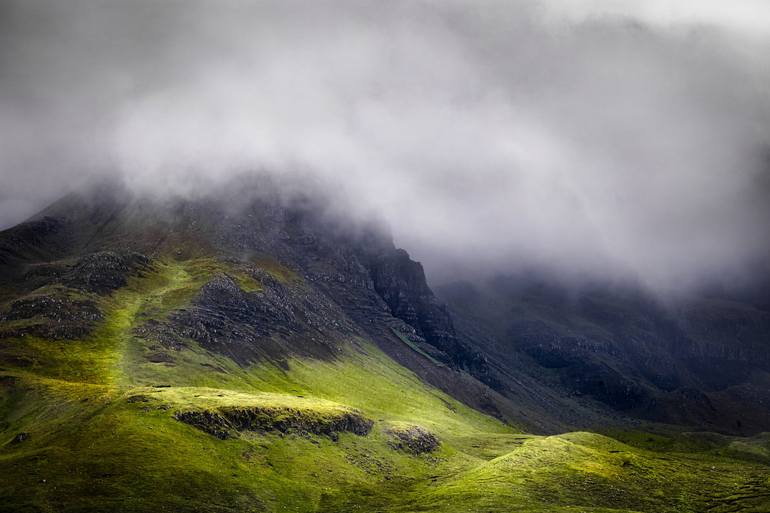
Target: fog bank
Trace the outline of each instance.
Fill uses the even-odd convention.
[[[655,288],[685,288],[714,278],[744,280],[770,257],[770,53],[770,7],[764,2],[565,1],[539,2],[352,2],[25,1],[0,3],[0,228],[19,222],[61,194],[95,177],[119,177],[137,191],[175,195],[198,194],[243,173],[257,172],[334,184],[342,202],[353,198],[350,216],[376,215],[386,220],[399,243],[426,264],[435,281],[449,279],[460,273],[517,271],[533,266],[569,276],[633,276]]]

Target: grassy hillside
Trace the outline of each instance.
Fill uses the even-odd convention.
[[[339,341],[333,358],[320,359],[292,356],[240,364],[223,353],[209,351],[191,340],[171,349],[136,335],[136,329],[151,320],[160,321],[188,305],[201,287],[217,273],[227,273],[244,292],[258,292],[262,284],[231,262],[200,258],[189,260],[164,259],[108,296],[79,291],[81,299],[97,303],[103,315],[89,335],[77,340],[56,340],[27,335],[0,340],[0,510],[60,512],[111,511],[117,512],[382,511],[652,511],[691,512],[767,511],[770,504],[770,444],[766,438],[742,439],[707,435],[615,433],[610,437],[592,433],[570,433],[546,437],[531,435],[468,407],[425,383],[381,352],[374,343],[358,336]],[[279,282],[302,279],[272,261],[252,262]]]

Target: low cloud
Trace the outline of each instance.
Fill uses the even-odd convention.
[[[388,222],[398,242],[427,264],[436,280],[461,272],[505,272],[534,266],[566,275],[633,276],[654,287],[688,287],[716,276],[738,276],[768,257],[770,102],[770,12],[762,2],[699,2],[688,8],[667,7],[669,2],[499,2],[65,2],[26,0],[0,7],[0,226],[18,222],[61,193],[97,176],[119,176],[135,189],[161,194],[192,194],[252,170],[292,177],[309,175],[338,186],[354,205],[353,216],[377,214]]]

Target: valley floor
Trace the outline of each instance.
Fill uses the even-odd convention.
[[[137,325],[184,305],[200,287],[203,279],[225,264],[203,261],[159,263],[156,270],[99,301],[106,317],[92,334],[80,341],[43,340],[30,336],[3,340],[0,349],[0,510],[11,512],[256,512],[260,511],[527,512],[770,512],[770,437],[738,438],[706,433],[659,432],[567,433],[550,436],[533,436],[469,408],[423,382],[363,338],[350,339],[335,360],[291,359],[242,367],[226,356],[207,351],[192,342],[160,358],[156,346],[134,334]],[[259,284],[240,277],[241,287],[258,290]]]

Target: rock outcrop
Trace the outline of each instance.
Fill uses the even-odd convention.
[[[57,340],[81,338],[89,334],[97,321],[103,318],[101,313],[95,302],[91,300],[74,298],[62,291],[57,293],[42,295],[32,295],[12,302],[9,311],[0,317],[2,324],[0,331],[0,338],[31,336]]]
[[[260,432],[277,431],[283,433],[310,434],[326,436],[336,441],[340,433],[348,432],[360,436],[365,436],[370,432],[373,422],[356,409],[342,407],[332,410],[317,411],[311,408],[298,408],[286,406],[228,406],[212,410],[190,410],[175,412],[174,418],[221,439],[226,439],[245,431]]]
[[[149,270],[151,265],[150,259],[140,253],[128,252],[122,254],[111,251],[100,251],[80,258],[62,277],[62,282],[66,285],[75,289],[102,294],[107,294],[126,285],[128,277]]]
[[[387,430],[387,434],[390,438],[389,445],[394,449],[403,451],[413,455],[418,455],[432,452],[438,449],[440,445],[438,437],[421,426],[412,425],[406,426],[393,426]]]

